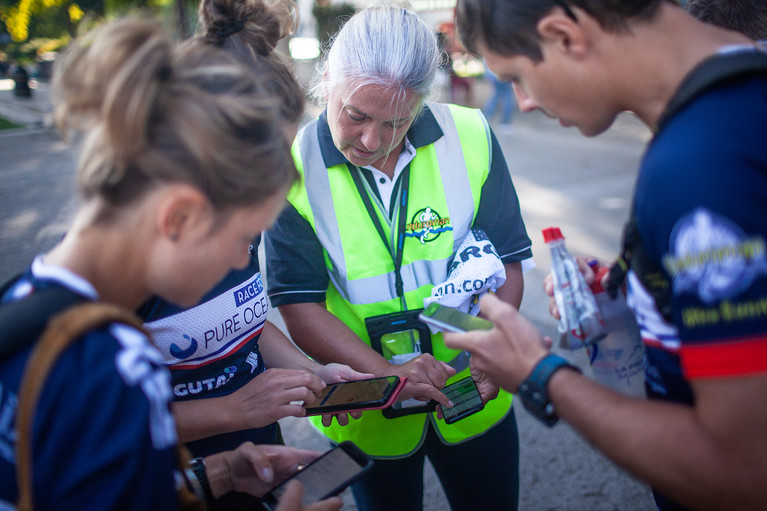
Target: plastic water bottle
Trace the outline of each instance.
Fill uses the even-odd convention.
[[[606,335],[603,339],[585,346],[594,378],[598,382],[626,395],[637,397],[645,397],[644,372],[644,348],[635,317],[621,294],[613,300],[602,287],[601,282],[607,268],[601,268],[596,274],[595,282],[590,287],[601,310],[605,325]]]
[[[560,321],[558,327],[560,335],[560,346],[572,350],[597,341],[605,336],[605,326],[600,309],[593,294],[579,269],[576,261],[566,249],[564,237],[558,227],[550,227],[542,231],[544,240],[550,251],[551,257],[551,264],[554,286],[554,296],[560,315]]]

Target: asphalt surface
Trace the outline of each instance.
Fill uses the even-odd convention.
[[[510,132],[497,133],[507,160],[533,247],[536,268],[526,274],[522,311],[547,335],[554,336],[556,325],[547,312],[548,301],[540,286],[549,269],[549,259],[540,231],[547,226],[560,226],[571,252],[609,259],[617,253],[621,226],[625,222],[636,170],[650,132],[630,114],[622,115],[608,132],[594,139],[586,139],[573,129],[566,129],[538,113],[516,114]],[[24,125],[18,129],[0,131],[0,277],[4,280],[24,268],[36,254],[52,246],[64,232],[77,204],[73,181],[77,153],[50,128],[51,110],[47,83],[38,84],[31,99],[16,98],[11,91],[12,82],[0,79],[0,116]],[[655,509],[649,489],[594,450],[562,421],[551,429],[541,426],[516,402],[521,450],[520,511],[559,510],[626,510],[649,511]],[[281,421],[287,444],[325,451],[327,442],[303,419],[288,418]],[[430,466],[426,466],[424,510],[450,509]],[[565,356],[589,373],[588,363],[583,352],[565,352]],[[475,106],[481,105],[490,88],[481,81],[475,88]],[[355,509],[348,491],[344,493],[345,510]],[[277,311],[269,319],[285,328]]]

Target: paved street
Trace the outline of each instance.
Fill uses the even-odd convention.
[[[650,133],[631,115],[622,116],[609,132],[594,139],[584,139],[575,129],[565,129],[538,113],[518,114],[510,132],[499,135],[520,200],[529,235],[533,240],[534,257],[537,267],[526,275],[526,287],[522,311],[547,334],[553,336],[556,324],[547,314],[547,299],[541,289],[541,283],[549,268],[549,257],[542,240],[541,229],[550,226],[560,226],[571,251],[611,259],[617,252],[621,226],[626,217],[636,168]],[[31,103],[14,97],[0,82],[0,115],[28,126],[19,130],[0,131],[0,276],[4,279],[23,268],[35,254],[50,247],[63,233],[76,205],[73,180],[76,157],[73,152],[54,132],[44,126],[49,114],[45,83]],[[596,452],[562,422],[550,430],[539,425],[518,405],[521,452],[521,511],[555,510],[633,510],[642,511],[655,509],[647,486],[637,482]],[[326,444],[304,419],[286,419],[282,421],[287,444],[325,450]],[[431,472],[427,472],[427,511],[448,509],[442,493]],[[589,372],[584,354],[567,352],[566,356]],[[487,93],[481,83],[476,93],[479,100]],[[345,509],[355,509],[347,492]],[[274,322],[282,326],[279,315],[273,314]]]

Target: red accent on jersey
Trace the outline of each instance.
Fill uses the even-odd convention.
[[[692,345],[683,343],[680,355],[684,376],[689,379],[711,377],[736,376],[763,372],[767,372],[767,337],[734,340],[725,343]]]

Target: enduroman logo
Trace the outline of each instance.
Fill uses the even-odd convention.
[[[670,253],[664,256],[663,265],[673,278],[673,288],[675,293],[693,292],[705,303],[709,304],[736,297],[751,285],[758,276],[767,272],[767,250],[764,239],[760,237],[750,237],[736,224],[727,218],[701,208],[680,219],[675,226],[671,234]]]
[[[449,217],[443,218],[434,210],[430,207],[426,207],[415,213],[412,218],[411,223],[405,225],[405,235],[409,237],[415,237],[423,244],[434,241],[438,238],[441,233],[447,231],[452,231]]]

